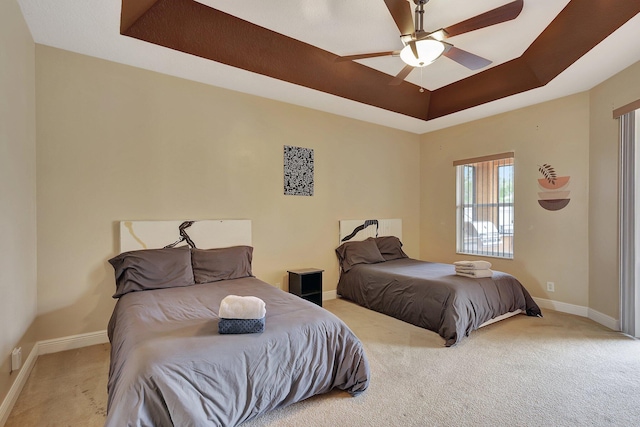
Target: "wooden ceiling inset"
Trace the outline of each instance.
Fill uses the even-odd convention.
[[[404,81],[398,85],[389,85],[392,76],[351,61],[336,61],[337,55],[264,28],[191,0],[122,0],[121,34],[228,65],[405,115],[427,121],[545,85],[630,19],[640,12],[640,1],[572,0],[520,57],[433,91],[420,92],[415,84]]]

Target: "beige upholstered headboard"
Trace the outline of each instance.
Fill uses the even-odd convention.
[[[243,245],[252,246],[251,220],[218,220],[184,221],[177,220],[175,221],[120,221],[120,251],[124,252],[133,250],[162,248],[182,240],[177,246],[188,244],[181,234],[181,230],[198,248],[207,249]]]
[[[369,237],[390,236],[395,236],[402,240],[402,219],[370,219],[368,220],[340,220],[340,245],[346,241],[357,241],[364,240]]]

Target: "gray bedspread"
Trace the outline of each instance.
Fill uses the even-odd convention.
[[[108,412],[106,426],[234,426],[272,409],[288,405],[335,388],[357,395],[367,388],[369,380],[369,367],[361,342],[343,322],[331,313],[296,296],[284,292],[257,279],[249,277],[193,286],[135,292],[122,296],[117,303],[109,323],[108,332],[111,343],[111,361],[108,385]],[[218,333],[218,313],[220,301],[229,294],[257,296],[266,302],[265,331],[258,334],[222,335]]]
[[[468,278],[455,275],[454,265],[428,262],[405,258],[374,264],[359,264],[341,275],[337,288],[338,294],[363,306],[435,332],[444,338],[446,346],[452,346],[485,322],[499,316],[519,309],[531,316],[541,316],[540,309],[527,291],[517,279],[508,274],[495,271],[492,278]]]

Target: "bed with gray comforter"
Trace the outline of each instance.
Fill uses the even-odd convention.
[[[348,327],[330,312],[252,277],[210,283],[126,293],[119,298],[108,327],[111,344],[111,361],[108,385],[108,413],[106,426],[234,426],[270,410],[288,405],[336,388],[357,395],[367,388],[369,380],[369,366],[361,343]],[[222,335],[218,333],[218,315],[220,301],[229,294],[257,296],[266,303],[265,330],[258,334]]]
[[[446,347],[454,345],[485,322],[518,309],[530,316],[541,316],[541,311],[528,292],[516,278],[506,273],[494,271],[492,278],[469,278],[456,275],[454,265],[429,262],[403,257],[401,253],[398,258],[380,262],[354,264],[341,274],[337,288],[337,294],[363,306],[435,332],[444,338]]]

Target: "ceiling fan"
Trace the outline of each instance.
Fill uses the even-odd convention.
[[[515,19],[523,9],[524,0],[517,0],[448,27],[431,32],[424,31],[423,26],[424,5],[430,0],[412,0],[416,4],[415,13],[415,23],[409,3],[405,0],[384,0],[401,34],[400,38],[404,46],[401,50],[361,54],[338,57],[336,61],[344,61],[386,56],[400,56],[406,65],[389,84],[394,85],[399,85],[415,67],[423,67],[432,63],[441,56],[445,56],[471,70],[477,70],[487,66],[493,62],[443,41],[448,38]]]

